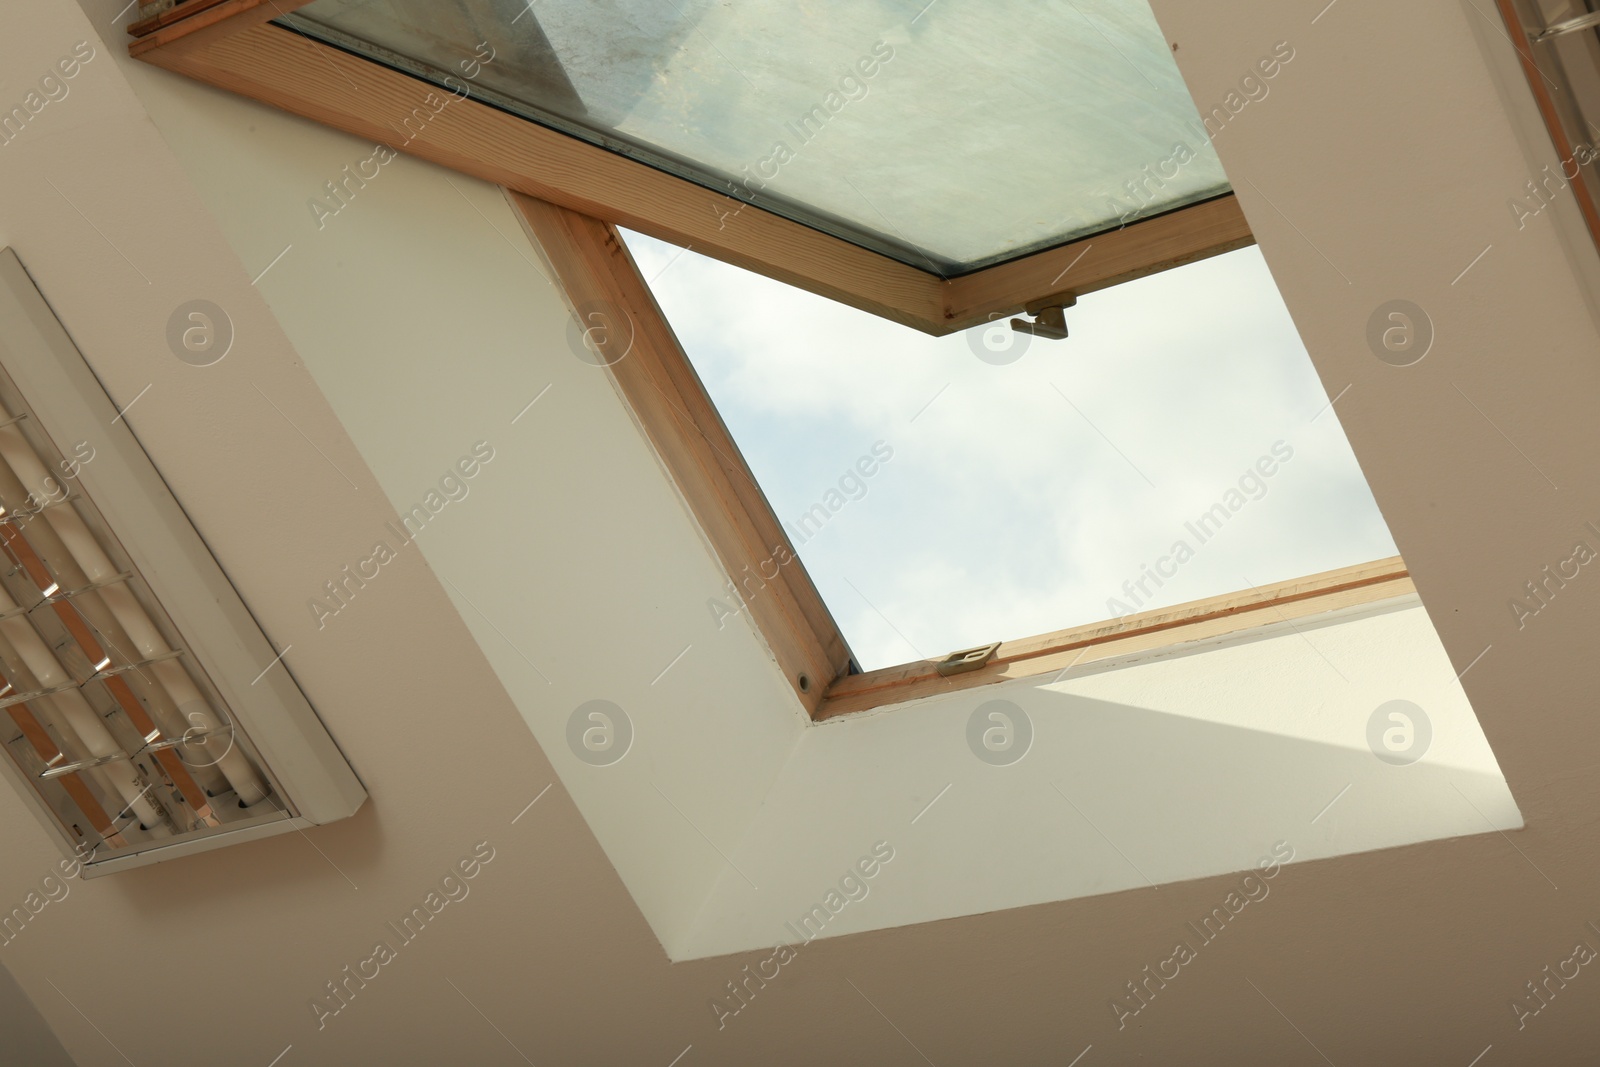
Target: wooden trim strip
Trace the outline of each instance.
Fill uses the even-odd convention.
[[[1067,292],[1080,295],[1253,244],[1254,238],[1233,193],[1183,208],[1129,226],[1001,264],[947,282],[944,325],[950,331],[966,329],[1012,313],[1041,298]]]
[[[1009,680],[1037,676],[1117,656],[1217,636],[1359,604],[1393,598],[1415,592],[1401,557],[1393,557],[1258,588],[1014,641],[1003,642],[992,659],[981,669],[947,677],[938,675],[932,660],[842,677],[832,685],[816,716],[817,720]]]
[[[610,331],[611,344],[631,342],[608,367],[612,379],[731,579],[740,585],[744,604],[807,713],[814,713],[828,684],[848,669],[850,654],[847,645],[663,315],[616,230],[610,224],[508,190],[510,202],[582,324]],[[741,611],[739,599],[728,595],[724,601],[733,612]]]

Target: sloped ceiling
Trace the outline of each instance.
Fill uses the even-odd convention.
[[[1239,884],[1221,876],[816,942],[720,1029],[709,1004],[765,952],[672,963],[496,674],[472,619],[532,618],[559,649],[564,633],[604,628],[658,672],[683,646],[626,595],[639,579],[687,559],[692,529],[626,523],[676,506],[663,482],[655,498],[624,500],[582,471],[649,467],[635,436],[574,421],[554,390],[514,427],[509,419],[550,380],[531,349],[526,381],[505,383],[505,422],[470,435],[549,456],[524,521],[571,546],[541,594],[450,589],[418,553],[404,553],[321,629],[305,602],[382,537],[396,500],[420,499],[430,483],[388,483],[345,430],[366,418],[419,426],[450,417],[448,382],[429,405],[395,384],[419,370],[398,358],[384,375],[337,349],[360,350],[377,315],[403,315],[353,271],[339,288],[311,284],[340,259],[337,216],[318,232],[303,202],[321,190],[285,193],[308,157],[331,179],[363,146],[122,60],[113,4],[52,2],[17,13],[1,46],[4,100],[15,100],[79,39],[111,41],[20,141],[0,147],[0,224],[120,405],[163,472],[367,784],[373,803],[345,823],[75,886],[0,954],[77,1063],[671,1063],[1053,1063],[1082,1062],[1463,1063],[1493,1044],[1492,1062],[1582,1062],[1597,1035],[1581,976],[1519,1030],[1508,1004],[1543,967],[1566,961],[1594,915],[1596,723],[1588,711],[1599,588],[1575,581],[1522,629],[1506,604],[1600,512],[1586,457],[1595,453],[1596,328],[1584,283],[1594,252],[1561,233],[1571,222],[1555,209],[1519,230],[1505,204],[1545,162],[1504,41],[1475,7],[1441,0],[1284,5],[1257,0],[1155,5],[1197,99],[1221,101],[1278,41],[1293,42],[1295,61],[1229,123],[1216,144],[1454,665],[1528,827],[1295,865],[1121,1029],[1109,1005]],[[479,270],[484,305],[528,304],[531,323],[552,298],[511,238],[494,236],[494,191],[456,179],[460,192],[394,229],[377,250],[405,263],[424,244]],[[320,1028],[310,1002],[481,841],[493,857],[456,902]],[[237,350],[202,377],[166,350],[166,318],[192,297],[214,299],[234,318]],[[1377,361],[1364,342],[1372,310],[1397,297],[1425,306],[1439,338],[1427,360],[1404,370]],[[16,798],[0,794],[1,892],[19,902],[55,861],[51,845]],[[517,652],[562,712],[616,684],[615,677],[562,677],[564,657],[532,645]],[[245,169],[204,135],[222,117],[256,153]],[[386,186],[437,180],[405,160],[361,193],[381,205]],[[415,470],[446,469],[420,433],[393,441]],[[281,229],[228,227],[244,205],[285,220]],[[738,831],[740,811],[702,818],[707,838]],[[473,306],[439,305],[443,345],[454,313],[468,338]],[[314,376],[299,361],[303,335],[327,347]],[[714,685],[685,657],[680,685]],[[438,519],[471,523],[471,496]],[[472,491],[491,490],[492,461]]]

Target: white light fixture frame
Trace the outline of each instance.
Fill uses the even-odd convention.
[[[77,470],[78,484],[171,622],[193,662],[221,700],[241,743],[273,785],[273,801],[280,816],[147,845],[135,851],[100,849],[82,866],[86,878],[350,817],[365,803],[367,792],[284,665],[266,671],[280,656],[263,632],[12,249],[0,249],[0,399],[14,416],[27,412],[39,434],[56,443],[86,441],[94,448],[94,459]],[[49,803],[11,758],[0,757],[1,767],[69,858],[81,860],[81,853]]]

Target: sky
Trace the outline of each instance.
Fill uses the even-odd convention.
[[[672,326],[863,669],[875,669],[1226,593],[1392,555],[1397,551],[1262,257],[1251,247],[1091,294],[1067,310],[1068,340],[1022,339],[1003,324],[937,339],[751,272],[630,232],[627,241]]]

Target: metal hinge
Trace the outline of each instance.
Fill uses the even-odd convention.
[[[1034,316],[1033,322],[1019,318],[1010,319],[1010,325],[1016,331],[1055,340],[1066,339],[1068,334],[1064,313],[1064,309],[1075,305],[1076,295],[1067,292],[1025,305],[1025,312]]]
[[[954,652],[936,664],[936,672],[943,677],[971,671],[980,668],[992,659],[1002,642],[998,642]]]

